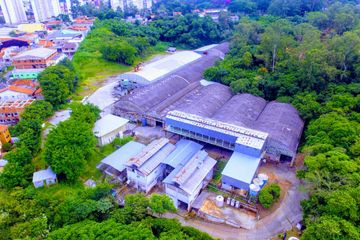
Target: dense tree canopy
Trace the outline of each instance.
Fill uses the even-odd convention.
[[[68,120],[60,123],[55,129],[51,130],[47,137],[45,145],[44,158],[47,163],[52,167],[53,171],[69,181],[75,182],[85,168],[89,155],[93,150],[96,144],[96,140],[92,130],[94,124],[99,114],[99,110],[91,105],[73,104],[74,111],[74,115]]]
[[[47,68],[39,75],[38,80],[43,91],[42,92],[44,96],[46,101],[50,102],[57,109],[61,104],[65,103],[70,94],[74,92],[77,86],[78,82],[78,77],[76,72],[72,64],[69,60],[65,60],[57,65]]]
[[[311,197],[302,203],[306,228],[303,239],[359,239],[359,205],[358,187],[360,183],[359,167],[360,147],[359,113],[360,109],[360,76],[359,68],[360,34],[358,26],[359,20],[359,6],[337,3],[330,5],[321,1],[270,1],[268,12],[280,17],[262,16],[256,20],[244,17],[236,27],[232,40],[230,54],[222,61],[205,72],[206,79],[223,83],[229,85],[234,93],[250,93],[264,97],[268,100],[275,100],[292,103],[307,123],[302,150],[306,155],[304,168],[298,171],[298,176],[305,181]],[[266,208],[272,201],[272,195],[263,190],[258,198]],[[303,4],[308,4],[307,7],[320,12],[305,13]],[[284,18],[284,16],[305,15],[289,18]],[[323,6],[328,6],[322,12]]]

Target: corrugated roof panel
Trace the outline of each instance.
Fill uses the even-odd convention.
[[[180,140],[180,141],[176,143],[176,149],[165,159],[164,159],[163,163],[173,167],[174,168],[183,162],[187,162],[195,153],[202,149],[203,146],[195,142],[189,140],[183,139]]]
[[[138,167],[142,166],[145,162],[155,154],[170,141],[166,138],[161,138],[156,140],[155,140],[145,147],[141,152],[136,155],[132,157],[127,161],[127,165],[130,166],[134,165],[134,166]]]
[[[161,164],[168,155],[175,150],[175,146],[173,144],[169,143],[162,148],[154,155],[145,162],[138,170],[142,172],[144,175],[148,175]]]
[[[131,141],[120,148],[102,160],[101,163],[110,166],[120,172],[124,170],[126,162],[133,156],[137,154],[142,151],[145,147],[146,146],[142,144],[137,142]]]
[[[193,175],[197,168],[202,167],[204,160],[208,155],[207,152],[203,151],[200,151],[192,157],[176,175],[174,176],[173,181],[181,185],[185,182],[186,182],[188,178],[192,175]]]
[[[250,184],[256,172],[260,162],[260,157],[255,157],[237,152],[234,152],[225,167],[222,173],[222,175],[224,175],[243,182]]]
[[[201,167],[197,167],[193,174],[180,186],[183,190],[190,194],[194,193],[196,189],[202,182],[209,173],[212,170],[216,163],[216,160],[212,159],[211,157],[207,157],[204,161]]]

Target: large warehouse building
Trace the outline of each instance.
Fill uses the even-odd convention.
[[[223,186],[228,189],[238,188],[247,190],[262,158],[278,161],[294,161],[304,124],[300,117],[298,112],[292,105],[275,101],[268,102],[262,98],[249,94],[241,94],[233,95],[229,87],[218,83],[203,80],[203,72],[223,56],[229,50],[226,43],[202,49],[207,54],[189,64],[182,67],[161,78],[155,82],[146,86],[135,89],[131,94],[124,96],[114,105],[113,113],[134,122],[139,122],[152,126],[161,126],[168,132],[201,142],[214,145],[234,151],[232,156],[223,172]]]
[[[214,64],[218,59],[223,59],[228,50],[228,43],[218,44],[206,46],[192,51],[180,51],[148,64],[132,72],[125,73],[118,76],[121,86],[126,89],[132,89],[154,83],[160,80],[164,80],[175,77],[184,78],[185,81],[189,81],[189,77],[191,78],[190,82],[201,80],[203,71]],[[188,75],[187,73],[189,69],[191,69],[190,73],[198,72],[193,76]]]

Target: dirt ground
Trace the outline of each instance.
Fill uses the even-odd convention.
[[[269,177],[268,183],[266,184],[276,183],[279,185],[281,190],[279,199],[268,209],[264,208],[259,204],[257,204],[258,211],[260,218],[264,218],[270,215],[276,210],[279,208],[283,201],[288,191],[292,186],[292,183],[282,176],[280,176],[276,174],[271,170],[272,168],[272,164],[265,164],[260,167],[259,172],[264,173],[266,173]]]

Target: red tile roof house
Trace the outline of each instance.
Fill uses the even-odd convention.
[[[22,86],[14,85],[9,85],[9,86],[2,89],[0,89],[0,102],[13,102],[19,100],[25,100],[32,99],[41,98],[41,89],[37,86],[32,86],[20,85]]]

